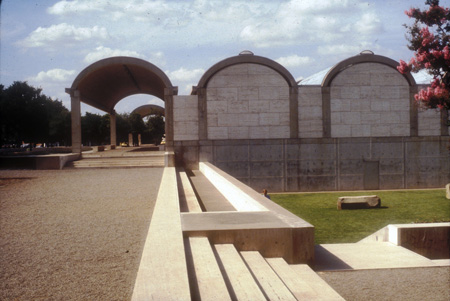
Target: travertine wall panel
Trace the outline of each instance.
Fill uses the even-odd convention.
[[[285,79],[277,72],[266,66],[254,64],[238,64],[223,69],[213,76],[208,83],[207,90],[207,125],[208,139],[250,139],[289,138],[289,87]]]
[[[198,133],[198,97],[195,95],[191,95],[189,96],[173,96],[173,108],[174,140],[199,140]]]
[[[323,136],[322,96],[321,87],[319,86],[299,86],[298,91],[298,100],[299,138],[318,138]]]
[[[352,66],[339,73],[331,83],[330,100],[331,137],[377,137],[410,136],[410,111],[409,86],[407,82],[399,72],[385,65],[376,63],[365,63]]]
[[[441,114],[438,110],[434,110],[431,109],[427,110],[419,110],[418,118],[419,130],[419,136],[439,136],[441,133]]]

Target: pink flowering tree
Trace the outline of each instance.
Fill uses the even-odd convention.
[[[408,48],[415,52],[413,57],[408,63],[402,60],[397,68],[401,73],[416,72],[425,69],[434,77],[429,87],[418,92],[415,97],[421,107],[428,108],[437,108],[441,110],[450,110],[450,51],[449,47],[450,37],[450,9],[439,6],[439,0],[428,0],[424,3],[429,6],[427,10],[421,10],[417,8],[412,8],[404,13],[415,20],[412,26],[405,26],[408,30]]]

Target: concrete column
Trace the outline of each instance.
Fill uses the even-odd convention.
[[[130,147],[134,146],[133,143],[133,137],[132,133],[129,133],[128,136],[128,144]]]
[[[447,110],[441,110],[441,135],[444,136],[449,136],[449,127],[448,123],[449,115],[449,111]]]
[[[290,87],[289,95],[290,107],[290,138],[298,138],[299,136],[299,129],[298,108],[298,87],[296,86],[294,87]]]
[[[138,134],[138,146],[141,146],[142,142],[141,141],[141,134]]]
[[[71,137],[72,143],[72,153],[81,153],[81,126],[81,113],[80,94],[81,93],[77,90],[70,92],[71,98],[71,121],[72,133]]]
[[[206,88],[201,88],[197,90],[198,100],[198,127],[199,125],[198,132],[198,136],[200,141],[202,140],[206,140],[208,139],[207,128],[208,127],[207,122],[207,101]]]
[[[117,145],[116,130],[116,112],[113,110],[110,114],[110,144],[115,146]]]
[[[321,90],[322,94],[322,112],[323,134],[323,138],[327,138],[331,137],[331,104],[330,87],[324,86],[323,85]]]
[[[418,106],[415,99],[415,95],[418,91],[418,89],[416,85],[414,86],[410,86],[410,96],[409,94],[410,102],[410,136],[413,137],[417,137],[418,135]]]
[[[166,150],[171,151],[173,151],[174,137],[174,132],[173,109],[173,95],[177,95],[178,89],[177,87],[173,87],[169,88],[165,88],[164,90],[165,112],[165,128],[166,146]]]

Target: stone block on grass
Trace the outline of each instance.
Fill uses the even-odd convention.
[[[337,206],[338,210],[347,209],[362,209],[379,208],[381,205],[381,201],[379,197],[375,195],[370,195],[372,196],[349,196],[339,197],[338,199]]]
[[[449,199],[450,199],[450,184],[447,184],[446,187],[446,198]]]

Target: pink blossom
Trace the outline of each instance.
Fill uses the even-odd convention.
[[[397,66],[397,69],[400,73],[405,74],[411,71],[411,67],[405,62],[406,61],[400,60],[400,65]]]
[[[412,8],[406,11],[405,10],[405,14],[409,17],[412,18],[414,14],[417,10],[416,8]]]
[[[446,60],[450,60],[450,50],[448,45],[444,47],[442,51],[444,59]]]
[[[425,27],[420,30],[420,34],[421,34],[423,38],[422,43],[423,48],[432,42],[433,42],[435,38],[433,34],[431,33],[430,32],[428,27]]]

